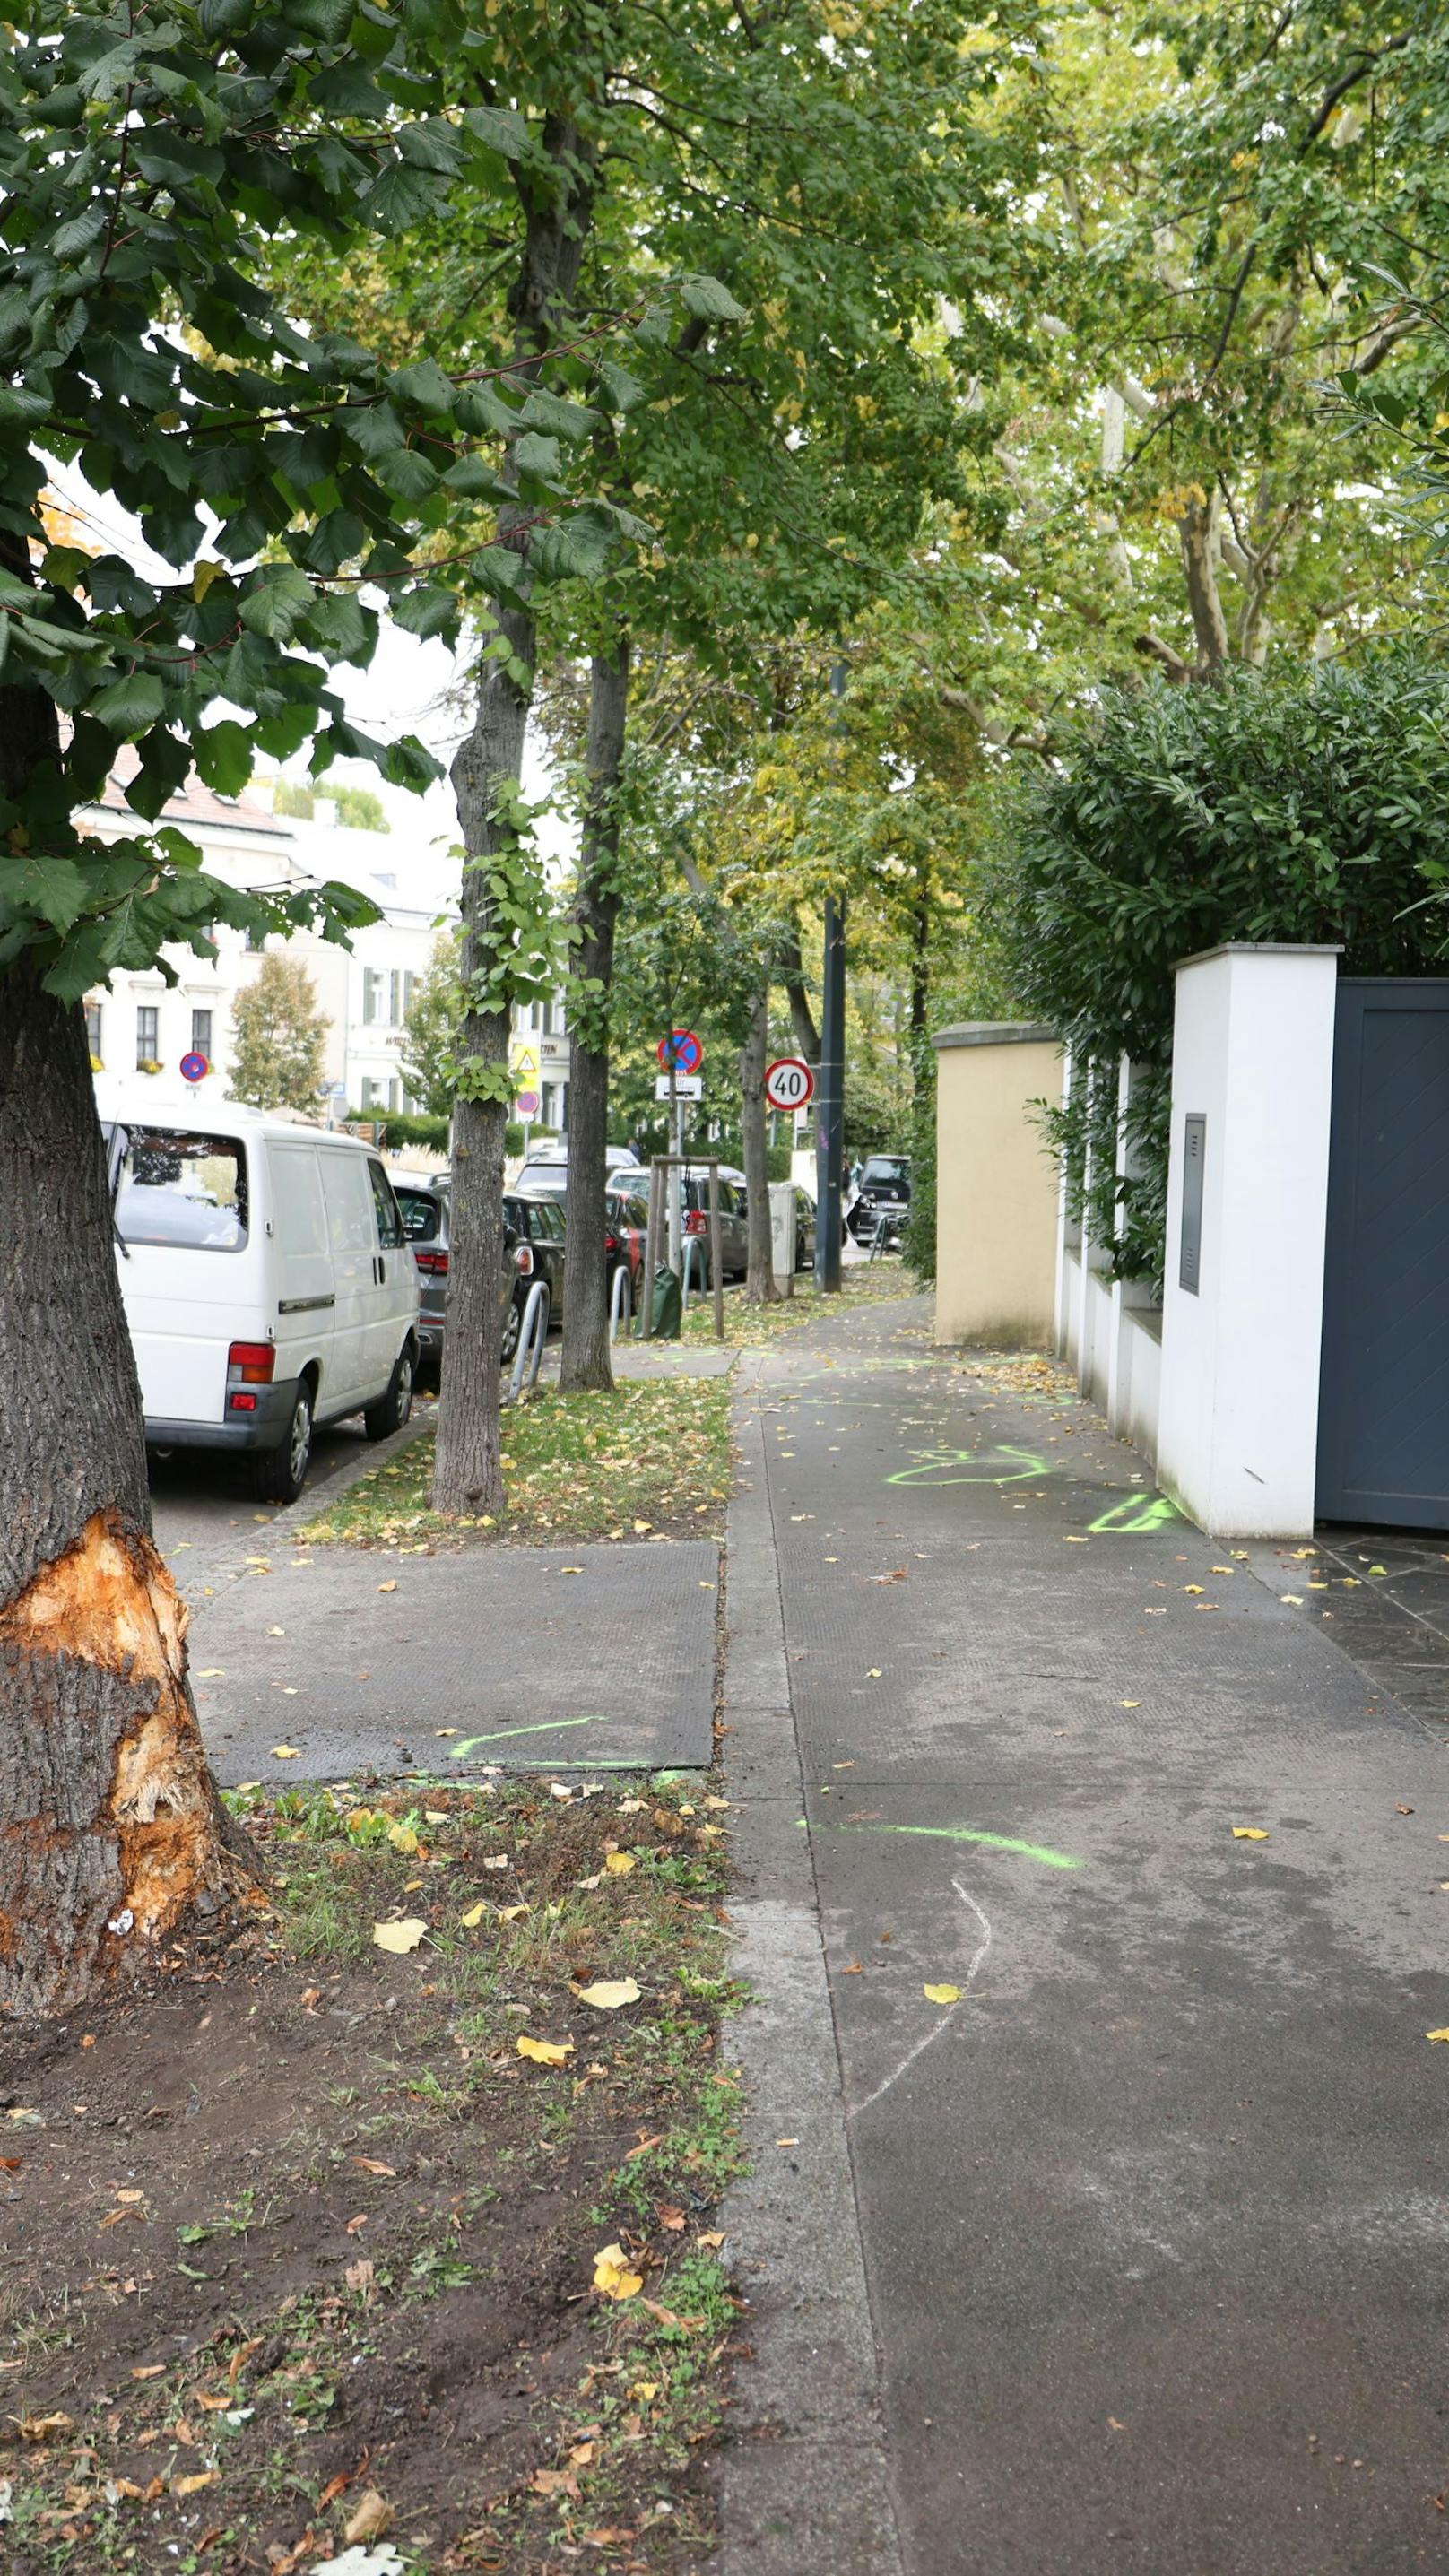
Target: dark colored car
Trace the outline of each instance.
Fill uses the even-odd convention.
[[[516,1352],[529,1292],[535,1278],[544,1280],[549,1293],[549,1325],[560,1323],[563,1315],[566,1219],[562,1198],[552,1193],[515,1190],[504,1194],[506,1308],[504,1318],[502,1357],[506,1364]]]
[[[505,1257],[500,1289],[500,1356],[506,1364],[515,1354],[530,1283],[538,1276],[548,1285],[551,1325],[562,1317],[565,1222],[562,1202],[550,1193],[506,1192],[503,1204]],[[446,1325],[446,1304],[450,1254],[451,1196],[449,1176],[399,1175],[394,1185],[406,1235],[420,1275],[421,1301],[419,1332],[422,1356],[420,1372],[436,1385],[440,1377]]]
[[[797,1272],[815,1268],[816,1224],[816,1202],[804,1188],[796,1184],[794,1191],[796,1218],[796,1252],[795,1267]]]
[[[440,1381],[445,1324],[450,1232],[450,1184],[448,1175],[393,1174],[393,1185],[406,1237],[419,1273],[421,1298],[418,1326],[420,1353],[418,1376],[422,1382],[436,1386]]]
[[[724,1279],[741,1278],[747,1274],[749,1256],[746,1194],[742,1176],[728,1176],[721,1170],[718,1183],[721,1268]],[[683,1180],[683,1219],[685,1235],[701,1238],[702,1257],[694,1273],[697,1282],[710,1286],[708,1253],[710,1189],[708,1170],[687,1166]]]
[[[868,1242],[880,1218],[885,1218],[896,1228],[903,1221],[910,1201],[910,1160],[906,1157],[883,1155],[868,1156],[862,1170],[859,1195],[850,1213],[848,1223],[858,1242]]]

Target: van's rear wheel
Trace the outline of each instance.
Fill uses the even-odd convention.
[[[251,1460],[252,1489],[257,1499],[285,1504],[296,1501],[303,1491],[308,1470],[313,1430],[311,1390],[304,1384],[298,1388],[286,1436],[275,1448],[253,1453]]]
[[[399,1357],[385,1395],[364,1409],[364,1428],[369,1439],[379,1441],[404,1426],[410,1417],[413,1393],[414,1367],[411,1349],[406,1347]]]

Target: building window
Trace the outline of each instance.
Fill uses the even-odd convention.
[[[378,1105],[377,1101],[378,1085],[374,1077],[362,1077],[360,1104],[364,1114]]]
[[[85,1011],[88,1046],[91,1057],[98,1063],[102,1058],[102,1003],[89,1001],[85,1006]]]
[[[416,972],[406,970],[403,975],[403,1017],[404,1023],[412,1009],[418,980]]]
[[[389,977],[389,1025],[396,1027],[400,1025],[401,1014],[403,977],[399,970],[391,970]]]
[[[266,933],[259,932],[255,927],[249,926],[245,933],[244,947],[247,954],[258,954],[264,951]]]
[[[193,1052],[201,1054],[210,1062],[212,1057],[213,1012],[209,1009],[193,1009],[191,1021],[191,1047]]]
[[[379,970],[364,969],[363,980],[363,1019],[365,1024],[374,1024],[381,1018],[381,996],[384,979]]]
[[[136,1018],[136,1058],[138,1069],[143,1069],[159,1060],[159,1010],[157,1006],[138,1006]]]
[[[388,1084],[388,1106],[394,1112],[399,1111],[401,1106],[401,1084],[397,1078],[391,1078]]]

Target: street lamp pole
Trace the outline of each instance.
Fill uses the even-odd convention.
[[[821,1035],[817,1132],[817,1196],[816,1267],[820,1288],[828,1294],[840,1290],[843,1180],[843,1095],[846,937],[844,898],[831,895],[825,900]]]

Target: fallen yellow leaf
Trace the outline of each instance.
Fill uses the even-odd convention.
[[[395,1578],[379,1584],[377,1588],[379,1593],[392,1593],[397,1587]]]
[[[1430,2031],[1425,2035],[1430,2042],[1442,2042],[1449,2043],[1449,2027]]]
[[[573,2051],[573,2041],[558,2044],[536,2039],[527,2034],[520,2034],[516,2041],[517,2054],[531,2061],[550,2066],[563,2066]]]
[[[408,1918],[401,1921],[376,1923],[373,1929],[373,1940],[375,1945],[392,1954],[401,1955],[414,1951],[425,1936],[427,1924],[418,1918]]]
[[[396,1821],[389,1826],[387,1839],[392,1846],[407,1856],[416,1854],[420,1847],[418,1836],[413,1829]]]
[[[299,1758],[298,1749],[284,1744],[271,1747],[272,1755],[279,1760],[286,1760]]]
[[[594,2288],[610,2300],[623,2301],[638,2294],[643,2288],[643,2276],[630,2267],[621,2246],[616,2242],[606,2246],[596,2254],[594,2268]]]
[[[606,1855],[605,1868],[609,1874],[619,1876],[631,1873],[636,1865],[633,1854],[622,1851],[616,1851]]]
[[[527,1914],[533,1909],[526,1901],[497,1909],[497,1920],[506,1923]]]
[[[614,2010],[640,1999],[641,1990],[633,1976],[615,1981],[600,1981],[583,1988],[574,1987],[578,1999],[596,2009]]]
[[[1236,1826],[1231,1829],[1235,1839],[1246,1839],[1256,1841],[1267,1840],[1271,1836],[1266,1829]]]
[[[186,2496],[197,2493],[220,2480],[220,2470],[212,2469],[207,2471],[188,2475],[171,2482],[170,2492],[177,2496]]]
[[[954,2004],[962,1999],[962,1988],[951,1983],[925,1984],[923,1991],[925,1998],[934,2003],[942,2005]]]
[[[213,1668],[200,1668],[193,1678],[218,1678],[225,1677],[225,1668],[211,1667]]]
[[[350,2545],[360,2544],[379,2538],[391,2528],[395,2518],[394,2508],[376,2489],[367,2488],[344,2525],[344,2539]]]
[[[476,1928],[481,1924],[486,1908],[484,1903],[480,1902],[460,1917],[462,1928]]]

